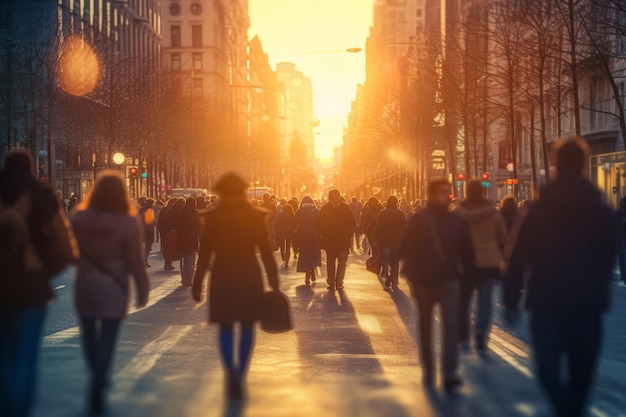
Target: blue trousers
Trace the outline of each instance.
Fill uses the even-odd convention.
[[[25,417],[30,415],[34,399],[36,382],[38,357],[46,309],[45,305],[37,305],[15,310],[0,310],[0,416],[7,417]]]

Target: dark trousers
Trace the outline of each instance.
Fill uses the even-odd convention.
[[[383,276],[387,278],[388,283],[394,288],[398,286],[399,269],[399,265],[400,261],[395,248],[391,247],[386,247],[382,246],[381,249],[381,267]]]
[[[279,239],[278,243],[280,248],[281,256],[281,260],[288,263],[290,261],[292,245],[292,239],[290,238],[282,238],[284,239]]]
[[[83,349],[91,379],[91,390],[100,391],[105,388],[108,383],[109,373],[112,361],[121,320],[117,319],[104,319],[104,320],[81,317],[81,336],[83,345]]]
[[[25,417],[30,415],[35,393],[37,370],[38,356],[46,310],[46,306],[33,306],[16,310],[0,310],[0,416],[15,417]]]
[[[620,271],[620,279],[621,281],[626,283],[626,240],[622,240],[620,244],[618,255]]]
[[[536,363],[538,378],[559,417],[580,417],[584,415],[592,385],[600,351],[603,329],[602,314],[597,312],[578,311],[565,313],[542,313],[534,312],[531,316],[530,328],[534,345],[534,358]]]
[[[326,249],[327,265],[327,282],[330,287],[342,287],[344,281],[347,264],[347,261],[349,253],[349,247],[344,249]]]
[[[453,378],[457,376],[458,360],[458,317],[459,295],[459,284],[455,280],[447,283],[434,286],[424,286],[414,285],[413,290],[417,303],[419,318],[418,322],[419,328],[419,347],[420,359],[425,378],[433,378],[435,367],[433,355],[432,323],[433,319],[433,311],[435,304],[439,304],[440,308],[442,324],[442,345],[441,349],[442,359],[442,371],[444,380]]]
[[[459,329],[459,341],[463,343],[470,341],[470,307],[474,292],[477,290],[477,304],[476,317],[474,331],[475,341],[478,343],[486,343],[491,324],[492,307],[492,291],[493,281],[499,278],[501,272],[496,268],[476,268],[470,275],[461,281],[460,288]]]

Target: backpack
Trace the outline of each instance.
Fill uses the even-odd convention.
[[[0,235],[3,237],[0,240],[0,264],[12,275],[28,272],[34,272],[44,271],[42,261],[37,252],[34,244],[32,238],[28,219],[31,212],[31,197],[29,193],[24,193],[11,205],[6,205],[0,198]]]

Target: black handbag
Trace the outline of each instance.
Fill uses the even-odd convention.
[[[293,329],[290,301],[286,295],[277,290],[276,291],[266,292],[263,297],[263,307],[261,323],[261,329],[268,333],[281,333],[289,331]]]
[[[366,260],[366,269],[370,272],[376,275],[379,275],[381,268],[381,260],[380,256],[372,256]]]

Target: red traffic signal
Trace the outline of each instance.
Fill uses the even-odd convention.
[[[457,175],[457,179],[460,181],[465,181],[466,177],[464,173],[460,173]]]
[[[135,167],[130,167],[129,170],[129,176],[132,177],[136,177],[138,174],[138,169]]]
[[[483,173],[481,179],[482,177],[482,181],[490,181],[490,174],[488,173]]]

